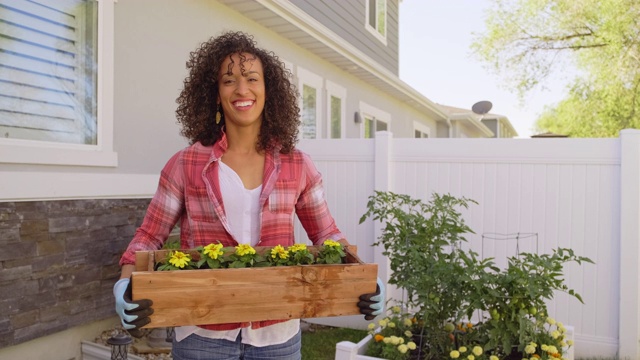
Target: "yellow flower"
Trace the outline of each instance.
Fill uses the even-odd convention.
[[[287,249],[291,252],[295,252],[307,250],[307,245],[305,244],[295,244],[291,246]]]
[[[462,346],[457,350],[461,353],[465,353],[467,350],[468,349],[464,346]]]
[[[326,239],[323,243],[324,246],[328,247],[332,247],[337,248],[342,246],[339,242],[332,240]]]
[[[392,340],[391,337],[384,337],[383,340],[384,343],[387,344],[391,343]]]
[[[550,354],[554,354],[558,353],[558,351],[556,347],[554,346],[548,346],[547,350],[546,351]]]
[[[573,346],[574,343],[573,340],[567,340],[567,344],[570,346]]]
[[[450,352],[450,356],[452,359],[456,359],[459,358],[460,354],[458,351],[454,350]]]
[[[557,339],[560,335],[560,332],[556,330],[554,331],[552,331],[551,334],[550,334],[553,339]]]
[[[397,345],[400,344],[400,338],[396,336],[392,336],[390,337],[391,341],[390,341],[393,345]]]
[[[188,265],[191,260],[191,259],[190,255],[179,251],[174,251],[171,256],[169,260],[170,264],[181,269]]]
[[[396,326],[397,325],[393,322],[389,322],[388,325],[389,328],[395,328]]]
[[[384,318],[386,319],[382,319],[378,321],[378,325],[383,328],[387,326],[388,320],[389,322],[388,318]]]
[[[479,356],[483,354],[483,350],[482,347],[478,346],[474,346],[472,350],[473,354],[476,354],[474,355]]]
[[[223,247],[223,245],[219,243],[217,244],[210,244],[205,246],[203,252],[206,255],[215,260],[222,256],[223,256],[224,252],[222,251]]]
[[[404,333],[404,335],[408,337],[409,338],[413,336],[412,332],[410,330],[406,330]]]
[[[405,318],[403,322],[406,327],[407,325],[407,327],[412,325],[413,323],[411,319]]]
[[[289,253],[284,247],[280,245],[276,245],[271,251],[271,257],[275,259],[278,258],[282,259],[286,259],[289,257]]]
[[[549,325],[553,325],[556,324],[556,320],[550,317],[549,316],[546,320],[546,321]]]
[[[541,350],[543,351],[547,351],[548,349],[548,345],[544,344],[541,345]]]
[[[489,358],[489,360],[498,360],[500,359],[496,356],[495,355],[491,355]]]
[[[399,314],[401,312],[401,308],[398,306],[393,306],[391,309],[392,312],[396,314]]]
[[[398,351],[403,354],[405,354],[408,350],[408,346],[404,344],[402,344],[398,346]]]
[[[475,356],[470,354],[470,355],[467,356],[467,359],[470,360],[475,360]]]
[[[407,343],[407,347],[411,350],[415,350],[417,347],[417,345],[412,341],[411,341]]]
[[[242,256],[250,254],[255,254],[256,252],[254,248],[247,244],[241,244],[237,246],[236,247],[236,254],[240,256]]]
[[[369,325],[368,323],[368,328],[369,330],[373,330],[375,328],[375,324],[374,323],[370,323]]]
[[[534,345],[533,347],[530,343],[529,345],[525,346],[524,351],[527,354],[531,354],[535,353],[536,349]]]

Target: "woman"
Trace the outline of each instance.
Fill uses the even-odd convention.
[[[177,118],[182,125],[182,134],[190,140],[191,145],[174,155],[162,170],[158,189],[150,204],[143,222],[121,259],[122,271],[121,278],[114,287],[117,313],[121,316],[123,326],[135,335],[138,328],[148,323],[152,305],[149,300],[131,301],[129,279],[134,268],[135,251],[161,248],[176,223],[180,223],[182,249],[219,242],[226,246],[249,244],[253,246],[294,245],[293,220],[294,210],[314,245],[330,238],[348,244],[335,224],[325,201],[320,174],[307,155],[294,148],[300,122],[295,89],[289,79],[289,73],[277,56],[257,47],[252,37],[240,32],[229,32],[206,42],[191,54],[187,67],[190,71],[178,100]],[[179,327],[175,328],[173,359],[300,359],[300,325],[298,319]],[[375,294],[364,294],[358,305],[369,320],[381,312],[383,295],[380,290]]]

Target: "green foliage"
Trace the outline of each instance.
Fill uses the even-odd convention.
[[[640,31],[640,23],[636,21],[640,8],[640,2],[631,0],[494,0],[494,6],[486,18],[486,32],[477,36],[472,48],[482,61],[498,73],[505,76],[506,87],[517,91],[523,101],[526,94],[535,88],[543,88],[546,80],[552,76],[563,76],[570,65],[577,69],[576,77],[564,79],[571,83],[566,98],[554,106],[547,109],[536,124],[537,131],[549,131],[576,137],[609,137],[618,135],[619,130],[626,128],[640,128],[640,116],[637,111],[640,105],[640,40],[637,35]]]
[[[376,192],[369,200],[366,211],[360,222],[370,217],[385,224],[382,233],[376,244],[384,246],[383,254],[389,258],[391,271],[389,282],[406,291],[406,301],[401,304],[407,313],[395,314],[388,320],[396,325],[387,329],[381,324],[383,337],[402,336],[408,329],[412,334],[404,342],[414,341],[423,355],[419,359],[442,359],[454,351],[462,353],[473,348],[488,358],[492,354],[498,356],[509,355],[514,347],[521,354],[531,342],[539,345],[552,345],[559,349],[563,347],[562,325],[557,325],[558,336],[550,336],[552,329],[545,325],[548,319],[545,301],[553,298],[555,291],[563,291],[583,302],[580,295],[567,287],[562,276],[563,266],[569,262],[593,262],[588,258],[576,256],[572,250],[560,248],[549,254],[536,254],[524,253],[508,258],[507,269],[499,269],[491,258],[481,260],[476,252],[462,249],[461,242],[466,241],[464,235],[473,232],[465,223],[458,209],[474,204],[473,200],[435,193],[428,203],[407,196],[388,192]],[[399,354],[399,348],[385,343],[374,346],[389,359],[407,359],[409,354]],[[395,323],[408,317],[414,320],[402,327]],[[479,321],[471,325],[472,315],[479,315]],[[537,350],[544,360],[552,355]],[[483,358],[476,354],[478,360]]]
[[[331,240],[327,240],[321,245],[316,262],[319,264],[338,264],[342,263],[346,255],[343,248],[342,244],[338,242]]]

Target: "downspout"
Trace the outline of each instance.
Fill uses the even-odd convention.
[[[452,138],[453,136],[453,131],[451,119],[449,116],[447,116],[446,121],[446,122],[448,126],[449,138]]]

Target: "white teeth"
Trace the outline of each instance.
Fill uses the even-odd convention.
[[[236,102],[235,105],[241,107],[245,106],[249,106],[252,105],[253,102],[251,101],[239,101],[241,102]]]

